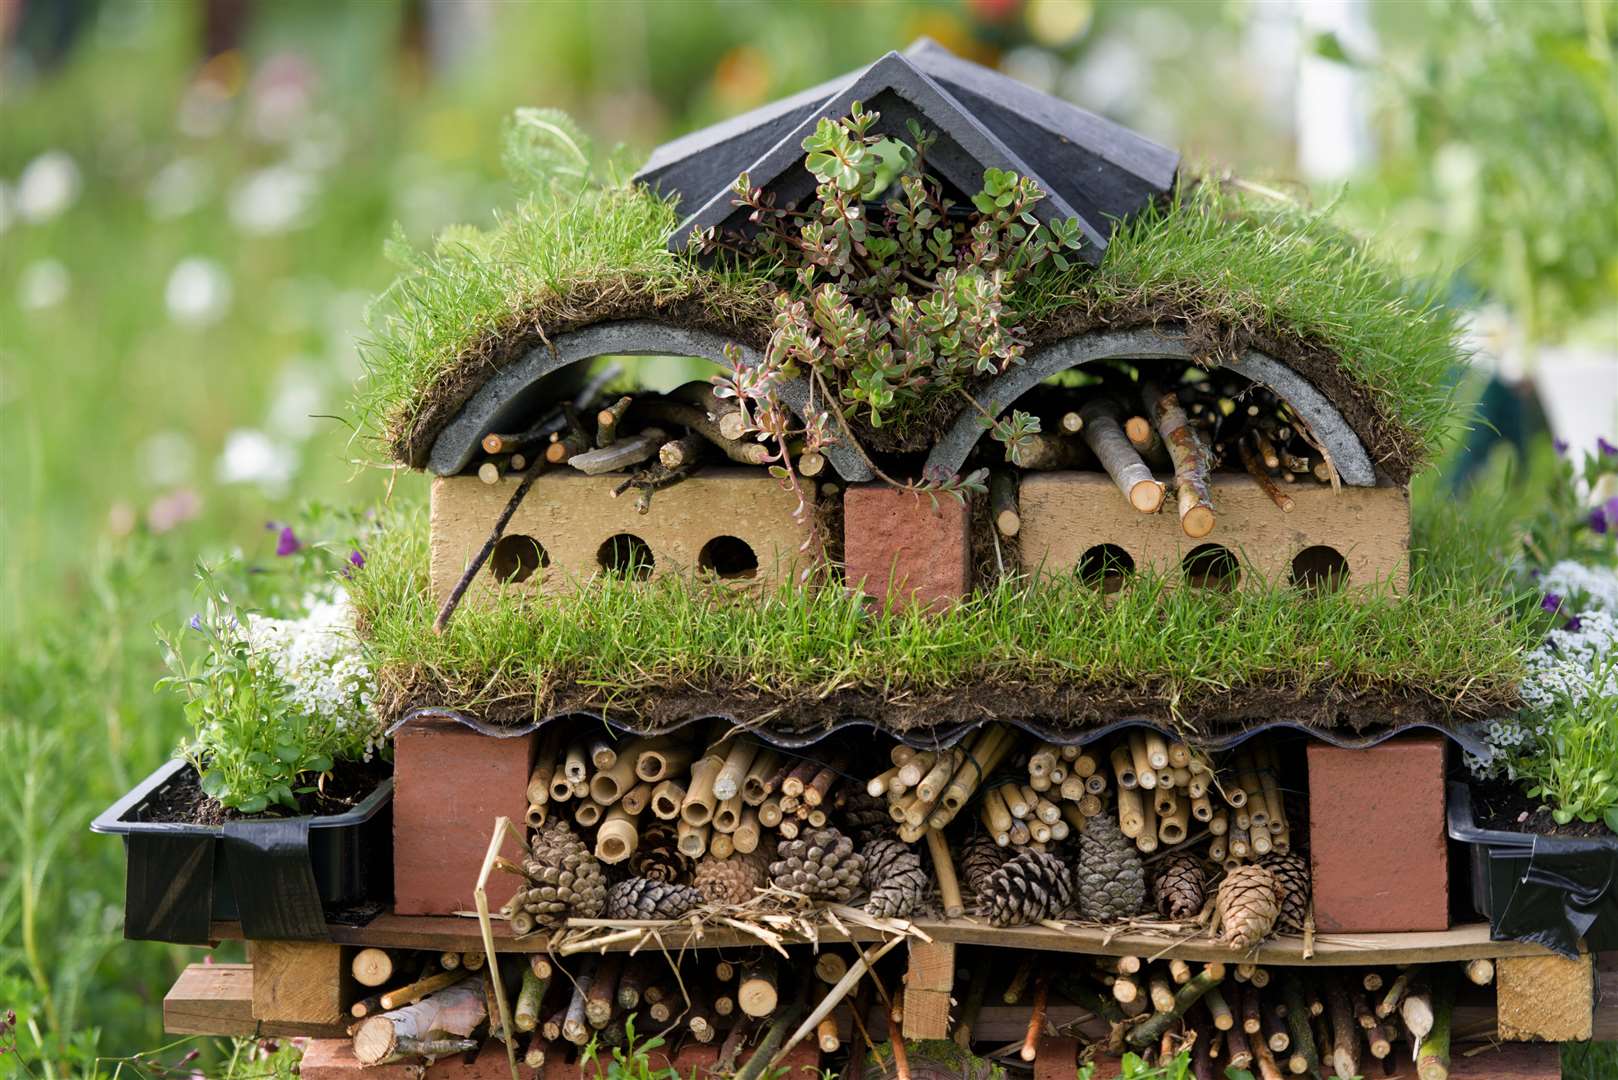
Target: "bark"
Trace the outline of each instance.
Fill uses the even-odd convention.
[[[1222,974],[1216,969],[1205,968],[1175,992],[1171,1009],[1155,1013],[1152,1017],[1134,1028],[1128,1035],[1128,1042],[1137,1047],[1147,1047],[1184,1016],[1191,1007],[1206,996],[1219,993],[1216,988],[1222,980]],[[1233,1026],[1227,1035],[1236,1036],[1236,1031]]]
[[[668,437],[662,429],[653,427],[632,436],[619,439],[609,446],[585,451],[566,458],[566,463],[588,475],[594,475],[622,471],[632,466],[640,464],[654,457]]]
[[[1018,506],[1018,487],[1016,475],[1006,470],[994,470],[990,476],[990,491],[991,511],[997,528],[1001,535],[1007,537],[1016,536],[1020,530],[1021,522]]]
[[[1329,977],[1326,983],[1326,1001],[1333,1039],[1332,1066],[1340,1080],[1348,1080],[1359,1075],[1361,1031],[1356,1021],[1351,1001],[1342,980],[1337,977]]]
[[[522,975],[522,984],[513,1011],[513,1027],[520,1032],[532,1032],[539,1026],[539,1011],[549,985],[548,980],[539,978],[533,971],[531,966],[525,966]]]
[[[355,1058],[365,1065],[378,1064],[400,1052],[409,1052],[400,1045],[406,1040],[420,1041],[435,1033],[466,1037],[484,1021],[487,1015],[482,991],[475,981],[463,979],[454,985],[443,988],[405,1006],[361,1021],[353,1037]]]
[[[1209,482],[1210,461],[1207,450],[1190,424],[1174,392],[1164,393],[1149,384],[1143,388],[1148,409],[1167,448],[1174,467],[1179,515],[1183,531],[1193,539],[1208,535],[1214,528],[1215,520]]]
[[[1430,1031],[1419,1041],[1417,1053],[1417,1067],[1420,1080],[1448,1080],[1450,1067],[1451,1027],[1454,987],[1452,979],[1446,974],[1436,980],[1432,993],[1433,1017]]]
[[[1120,425],[1116,406],[1107,399],[1098,399],[1086,404],[1080,411],[1084,422],[1082,434],[1085,441],[1131,506],[1141,513],[1155,513],[1161,505],[1164,493],[1162,484],[1154,478],[1149,467],[1131,444]]]
[[[604,448],[612,445],[616,440],[619,427],[625,414],[633,403],[633,398],[627,395],[619,398],[616,402],[601,409],[597,414],[597,426],[595,436],[595,444],[597,448]]]
[[[768,464],[772,451],[764,444],[751,439],[726,437],[719,423],[709,419],[704,409],[678,402],[642,399],[635,406],[637,416],[669,425],[681,426],[702,437],[717,448],[730,460],[740,464],[753,465]]]

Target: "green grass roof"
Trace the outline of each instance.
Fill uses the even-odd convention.
[[[993,715],[1086,727],[1127,716],[1145,716],[1209,731],[1277,717],[1355,729],[1423,721],[1446,724],[1512,708],[1523,655],[1543,627],[1516,613],[1503,592],[1501,564],[1481,547],[1493,533],[1450,518],[1440,533],[1424,526],[1418,535],[1408,595],[1365,598],[1282,587],[1245,589],[1229,595],[1140,578],[1110,599],[1071,578],[1003,581],[941,615],[875,613],[839,588],[788,588],[761,596],[674,575],[648,584],[602,579],[570,596],[546,600],[510,595],[498,604],[461,607],[444,636],[433,633],[425,515],[411,511],[384,533],[350,586],[379,669],[382,712],[390,721],[417,704],[458,707],[501,721],[522,722],[564,707],[605,708],[654,726],[708,710],[801,730],[860,715],[899,729]]]
[[[1401,483],[1432,457],[1452,416],[1452,373],[1461,362],[1453,316],[1322,216],[1276,199],[1204,183],[1118,229],[1098,270],[1069,276],[1060,286],[1022,299],[1026,329],[1035,340],[1050,340],[1097,326],[1157,325],[1186,334],[1209,359],[1255,346],[1293,365],[1332,399],[1380,465]],[[652,316],[721,330],[755,343],[768,336],[768,284],[745,272],[717,272],[666,250],[664,240],[678,222],[674,209],[640,188],[589,189],[579,196],[532,195],[488,229],[458,228],[446,232],[429,253],[396,246],[403,270],[376,307],[357,406],[362,428],[396,460],[420,467],[437,432],[489,374],[556,333],[606,319]]]

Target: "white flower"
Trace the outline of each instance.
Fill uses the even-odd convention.
[[[1590,605],[1610,613],[1618,614],[1618,568],[1589,566],[1573,560],[1562,560],[1543,573],[1539,583],[1540,592],[1564,597],[1582,595]]]
[[[59,259],[45,258],[29,264],[18,277],[18,302],[20,307],[29,310],[39,310],[54,306],[62,302],[70,291],[71,279],[66,267]]]
[[[1618,696],[1618,665],[1612,661],[1618,654],[1618,620],[1608,611],[1590,610],[1578,614],[1575,629],[1560,629],[1551,632],[1542,646],[1529,654],[1525,661],[1528,673],[1520,688],[1522,698],[1531,708],[1546,709],[1564,700],[1577,705],[1592,693],[1602,696]]]
[[[178,263],[169,277],[165,292],[165,301],[171,319],[180,324],[201,327],[215,323],[226,314],[231,302],[232,286],[228,274],[218,262],[204,257],[189,257]]]
[[[276,165],[257,171],[247,178],[232,194],[229,207],[231,219],[238,228],[249,234],[271,235],[287,231],[306,223],[308,210],[317,192],[314,178],[306,173],[286,165]]]
[[[168,164],[155,175],[148,185],[146,193],[148,208],[153,218],[163,221],[180,217],[198,208],[207,198],[210,183],[208,167],[197,158],[182,157]]]
[[[302,440],[313,434],[320,422],[314,417],[326,406],[325,388],[315,365],[305,358],[284,366],[277,377],[275,391],[267,418],[267,426],[291,439]]]
[[[220,483],[253,483],[272,496],[284,493],[289,486],[297,463],[296,450],[273,440],[261,430],[243,428],[231,432],[215,469]]]
[[[337,731],[369,723],[369,708],[375,692],[374,678],[362,655],[354,628],[354,613],[345,591],[335,587],[329,595],[313,594],[305,599],[306,614],[296,619],[279,619],[249,614],[239,632],[253,654],[267,663],[286,689],[288,704],[306,717],[328,720]]]
[[[71,207],[78,197],[81,186],[81,176],[77,164],[71,156],[61,150],[50,150],[36,157],[24,168],[17,182],[16,201],[16,213],[22,220],[33,223],[43,223],[55,218]]]

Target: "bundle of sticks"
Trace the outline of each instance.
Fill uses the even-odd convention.
[[[697,739],[685,734],[613,740],[604,733],[569,739],[555,728],[543,737],[528,783],[528,825],[538,829],[552,812],[569,813],[577,825],[594,830],[596,857],[606,864],[622,863],[635,853],[646,821],[667,821],[676,829],[678,852],[693,860],[709,852],[719,857],[758,850],[769,829],[790,840],[806,825],[816,827],[827,824],[828,798],[843,773],[841,757],[790,756],[719,723]]]
[[[1187,536],[1200,539],[1213,531],[1216,518],[1209,475],[1222,468],[1245,470],[1283,512],[1294,508],[1285,486],[1303,479],[1336,485],[1337,477],[1324,448],[1292,409],[1270,390],[1224,371],[1214,376],[1193,368],[1174,380],[1157,381],[1144,375],[1138,380],[1114,372],[1082,391],[1082,401],[1072,402],[1073,391],[1055,391],[1061,398],[1054,427],[1008,447],[1006,460],[1026,470],[1103,468],[1135,511],[1156,514],[1164,502],[1167,486],[1156,476],[1171,473],[1178,517]],[[1002,498],[996,501],[997,525],[1015,529],[1015,513],[1001,521]]]
[[[1006,726],[990,723],[955,747],[926,750],[898,743],[890,751],[891,767],[867,781],[867,793],[874,798],[887,797],[890,815],[898,825],[898,836],[909,844],[923,838],[929,830],[942,830],[952,821],[1018,741],[1017,732]]]
[[[1156,851],[1160,845],[1172,846],[1186,841],[1195,819],[1218,837],[1228,831],[1228,821],[1210,793],[1227,791],[1215,781],[1214,769],[1207,757],[1179,740],[1168,739],[1155,730],[1136,728],[1115,739],[1106,755],[1117,787],[1117,813],[1120,830],[1144,853]]]
[[[707,461],[724,460],[746,465],[765,465],[774,459],[774,452],[764,443],[749,437],[746,418],[735,402],[717,397],[711,384],[695,380],[665,394],[643,393],[621,395],[597,408],[564,403],[521,432],[488,432],[480,442],[486,456],[476,464],[477,475],[487,483],[496,484],[505,473],[523,471],[540,458],[552,466],[565,464],[585,474],[631,473],[614,492],[615,497],[637,488],[637,511],[648,513],[653,492],[685,478]],[[796,467],[803,476],[818,476],[825,468],[823,454],[799,450]]]

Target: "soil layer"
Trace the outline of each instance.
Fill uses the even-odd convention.
[[[1502,781],[1475,782],[1471,783],[1471,791],[1474,821],[1480,828],[1546,836],[1574,838],[1610,838],[1616,835],[1601,822],[1586,822],[1574,820],[1564,825],[1554,821],[1551,808],[1528,796],[1515,784]]]
[[[213,827],[231,820],[282,818],[295,815],[284,807],[273,806],[261,814],[249,815],[225,806],[203,792],[197,772],[189,768],[180,772],[146,801],[142,809],[142,820],[149,822],[170,822]],[[392,772],[390,764],[377,759],[370,762],[338,762],[317,790],[298,796],[299,809],[297,815],[333,816],[347,812],[371,794]]]

